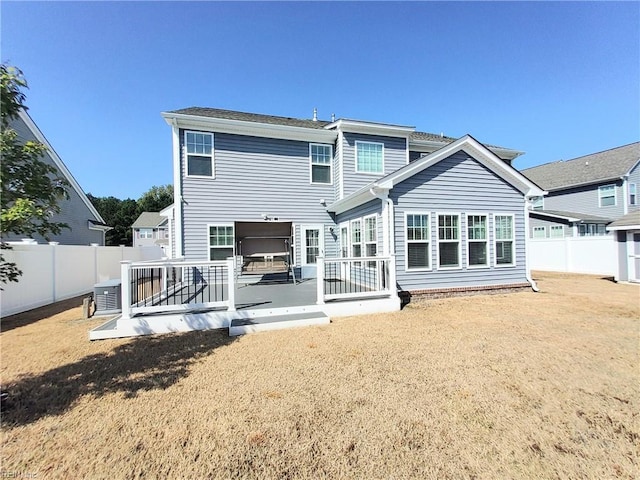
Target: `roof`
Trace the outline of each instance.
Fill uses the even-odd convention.
[[[530,210],[530,214],[537,214],[541,216],[545,216],[555,218],[560,218],[572,222],[601,223],[608,223],[612,221],[610,218],[601,217],[589,214],[580,213],[564,211],[548,210]]]
[[[162,216],[157,212],[142,212],[140,215],[132,225],[132,228],[156,228],[162,224],[162,223],[166,222],[167,218]]]
[[[640,160],[640,142],[630,144],[565,161],[558,161],[522,170],[521,173],[547,191],[560,190],[573,187],[598,183],[619,179],[628,174]]]
[[[607,228],[609,230],[625,230],[640,229],[640,210],[636,210],[638,211],[631,212],[625,215],[619,219],[611,223]]]
[[[328,211],[339,214],[363,204],[386,193],[400,183],[409,178],[460,151],[465,152],[501,178],[513,186],[526,196],[540,196],[546,193],[512,167],[504,162],[495,154],[485,146],[468,134],[455,141],[442,147],[434,152],[424,156],[369,184],[330,205]]]

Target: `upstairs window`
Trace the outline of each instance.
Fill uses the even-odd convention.
[[[538,196],[536,197],[532,197],[531,200],[531,206],[532,210],[543,210],[544,206],[544,197],[542,196]]]
[[[631,183],[630,185],[629,183],[629,205],[637,205],[637,187],[635,183]]]
[[[456,268],[460,267],[460,219],[459,215],[453,214],[442,214],[438,216],[438,250],[439,268]]]
[[[496,266],[510,266],[515,264],[515,259],[514,254],[515,250],[514,245],[514,219],[513,215],[496,215],[494,219],[495,237],[495,246]]]
[[[149,239],[153,238],[153,229],[146,229],[144,228],[139,230],[139,238],[144,239]]]
[[[605,186],[600,186],[598,192],[599,190],[599,197],[600,207],[611,206],[616,206],[616,196],[615,185],[607,185]]]
[[[310,153],[311,183],[318,184],[331,184],[332,182],[331,166],[332,158],[332,148],[330,145],[310,144]]]
[[[364,142],[355,141],[356,161],[356,172],[361,173],[373,173],[382,174],[384,170],[383,159],[383,152],[384,148],[382,143]]]
[[[209,133],[188,132],[188,130],[185,134],[186,160],[187,166],[187,176],[213,177],[213,135]]]
[[[233,256],[234,238],[234,230],[233,226],[219,225],[209,225],[209,260],[214,261],[225,260],[229,257]]]

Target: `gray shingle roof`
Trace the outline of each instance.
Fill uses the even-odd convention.
[[[640,210],[636,210],[638,211],[631,212],[610,224],[609,227],[627,227],[636,226],[636,227],[640,225]]]
[[[631,169],[640,159],[640,141],[631,144],[565,161],[558,161],[522,170],[521,173],[545,190],[550,191],[559,190],[576,186],[597,183],[619,178],[628,173]]]
[[[142,212],[140,215],[132,225],[132,228],[157,228],[161,224],[167,220],[167,219],[156,212]]]
[[[593,215],[589,214],[572,212],[564,211],[548,210],[531,210],[530,213],[535,215],[536,214],[544,216],[545,214],[549,214],[555,216],[563,217],[567,219],[578,219],[583,222],[592,223],[608,223],[612,221],[612,219]]]
[[[254,122],[261,123],[310,128],[320,129],[332,122],[322,120],[314,121],[311,119],[302,119],[244,112],[212,108],[196,107],[191,107],[172,111],[170,113],[216,118]]]

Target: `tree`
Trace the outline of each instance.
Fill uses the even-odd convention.
[[[173,185],[170,184],[162,186],[153,186],[138,199],[138,203],[139,213],[146,212],[160,212],[160,211],[173,203]]]
[[[138,205],[136,201],[131,199],[121,200],[113,196],[105,197],[98,197],[88,194],[87,196],[104,220],[106,224],[113,228],[106,233],[105,240],[106,246],[132,245],[132,232],[131,227],[138,216]]]
[[[42,143],[34,141],[20,142],[16,131],[11,128],[11,121],[16,120],[21,110],[26,111],[24,89],[29,88],[21,70],[1,63],[0,67],[1,83],[1,117],[0,148],[1,159],[0,172],[0,248],[4,250],[12,248],[3,240],[8,233],[27,236],[38,234],[48,239],[50,234],[57,234],[64,228],[70,228],[65,223],[53,221],[53,216],[60,212],[59,201],[69,197],[66,190],[69,186],[67,181],[54,166],[41,160],[47,149]],[[15,263],[6,262],[0,254],[0,282],[5,283],[18,280],[21,272]]]

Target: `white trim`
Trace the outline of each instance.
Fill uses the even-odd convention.
[[[210,246],[210,240],[211,235],[210,232],[210,227],[231,227],[233,234],[233,243],[231,244],[232,254],[231,256],[235,256],[236,251],[235,232],[235,222],[222,222],[220,223],[210,223],[206,224],[206,240],[207,258],[209,262],[214,262],[214,260],[211,260],[211,248],[223,248],[227,249],[230,247],[228,245],[222,246]],[[224,260],[215,260],[215,262],[224,262]]]
[[[338,130],[351,133],[355,133],[386,136],[399,136],[403,137],[415,131],[415,127],[411,126],[403,126],[363,121],[344,119],[340,119],[329,124],[324,127],[325,130]]]
[[[468,212],[463,215],[465,216],[466,262],[467,269],[485,269],[490,267],[490,232],[489,213],[483,212]],[[485,217],[485,232],[486,238],[483,240],[471,240],[469,237],[469,224],[468,220],[469,216],[478,216]],[[470,258],[469,247],[471,243],[482,243],[485,242],[486,254],[486,260],[485,264],[471,265],[470,262]]]
[[[301,230],[301,254],[301,266],[317,266],[317,259],[315,263],[307,263],[307,253],[306,236],[306,232],[310,230],[318,230],[318,238],[319,242],[318,249],[318,256],[324,257],[324,237],[325,233],[324,224],[304,224],[300,226]]]
[[[367,215],[362,217],[362,247],[364,256],[368,257],[375,256],[379,256],[379,247],[378,216],[377,212],[373,214]],[[366,238],[366,234],[367,230],[366,226],[367,220],[371,218],[373,218],[375,222],[374,234],[375,242],[368,242]],[[375,255],[369,255],[367,251],[367,245],[374,243],[376,251]],[[364,265],[367,267],[369,265]]]
[[[184,167],[184,175],[189,178],[210,179],[216,179],[215,164],[215,138],[214,133],[208,132],[189,130],[184,130],[183,133]],[[208,135],[211,139],[211,153],[209,154],[189,153],[187,143],[187,134],[204,135]],[[189,156],[198,157],[209,157],[211,165],[211,175],[189,175]]]
[[[333,176],[334,175],[333,166],[334,159],[333,158],[333,146],[329,144],[313,143],[309,143],[309,183],[312,185],[333,185],[334,181]],[[330,150],[329,159],[329,164],[313,163],[312,148],[313,146],[326,148],[327,146]],[[318,166],[327,167],[329,168],[329,182],[314,182],[312,172],[314,165]]]
[[[549,213],[543,210],[534,210],[528,209],[527,212],[529,214],[535,214],[558,219],[565,220],[571,223],[581,221],[581,219],[577,217],[572,217],[555,214]]]
[[[208,132],[227,133],[239,135],[307,141],[311,141],[323,143],[334,143],[337,133],[333,130],[328,130],[320,128],[311,128],[260,123],[252,121],[225,119],[169,112],[162,112],[162,116],[168,124],[177,126],[184,129],[199,130]]]
[[[385,163],[384,159],[385,153],[385,146],[383,142],[365,141],[359,140],[354,141],[354,169],[355,173],[360,174],[370,175],[377,176],[383,175],[385,170]],[[373,172],[363,171],[358,170],[358,144],[363,145],[377,145],[381,146],[381,171],[377,172]]]
[[[339,179],[339,187],[338,198],[341,199],[344,197],[344,157],[343,159],[344,151],[344,133],[341,131],[339,131],[337,140],[338,156],[338,166],[337,164]]]
[[[540,226],[533,226],[532,229],[532,237],[530,237],[536,239],[543,238],[547,238],[547,231],[546,226],[542,226],[538,225]],[[542,237],[538,237],[535,235],[536,231],[540,232],[540,230],[543,234]]]
[[[405,137],[405,154],[406,158],[405,163],[407,166],[410,162],[410,158],[409,141],[409,136]]]
[[[613,207],[617,206],[617,186],[615,183],[613,184],[600,185],[598,188],[598,194],[599,206],[600,208]],[[614,203],[611,205],[602,205],[602,201],[603,197],[601,190],[603,188],[610,188],[608,187],[613,187],[613,195]],[[612,195],[608,195],[604,198],[610,198],[611,196]]]
[[[430,212],[418,210],[408,210],[404,212],[404,230],[403,234],[404,238],[404,271],[409,273],[431,271],[433,270],[433,237],[431,225],[432,217]],[[408,235],[408,222],[407,217],[410,215],[414,216],[421,215],[427,215],[427,239],[422,241],[414,241],[409,242]],[[428,267],[409,268],[408,249],[408,243],[424,243],[426,242],[428,246]]]
[[[436,262],[435,269],[439,271],[454,270],[460,270],[463,268],[462,257],[462,214],[458,212],[453,212],[441,211],[435,213],[435,229],[436,251]],[[456,240],[441,240],[439,237],[439,216],[456,216],[458,219],[458,237],[457,241],[458,245],[458,266],[440,266],[440,256],[439,247],[440,243],[456,243]],[[443,227],[447,229],[451,227]]]
[[[360,258],[364,256],[362,250],[363,229],[362,218],[356,218],[349,221],[349,256],[353,258]],[[360,238],[359,242],[354,242],[353,237],[354,231],[353,224],[357,222],[359,225]],[[354,244],[360,246],[360,255],[356,256],[353,251]]]
[[[60,172],[68,181],[71,186],[75,191],[97,221],[101,223],[106,223],[97,210],[90,201],[77,181],[73,176],[69,170],[43,134],[28,114],[28,113],[21,109],[18,113],[19,118],[24,122],[27,127],[35,137],[37,141],[45,145],[47,149],[47,153],[53,161],[55,165]]]
[[[628,183],[628,185],[627,202],[628,206],[637,206],[639,202],[638,201],[638,191],[637,184],[635,183]],[[631,203],[631,187],[633,187],[634,193],[633,192],[634,198],[634,203]]]
[[[183,235],[184,231],[183,218],[182,174],[182,167],[180,151],[180,144],[179,129],[177,125],[172,125],[173,157],[173,172],[174,194],[174,224],[175,256],[179,257],[183,256]]]
[[[515,214],[511,213],[503,213],[497,212],[493,214],[493,240],[494,262],[493,266],[496,268],[507,268],[516,266],[516,233]],[[498,241],[509,241],[508,239],[497,239],[497,226],[496,217],[511,217],[511,231],[512,236],[511,240],[512,244],[512,263],[506,264],[498,264],[498,256],[497,245]],[[528,232],[525,232],[525,240],[528,236]],[[527,207],[525,202],[525,204],[525,210]]]

